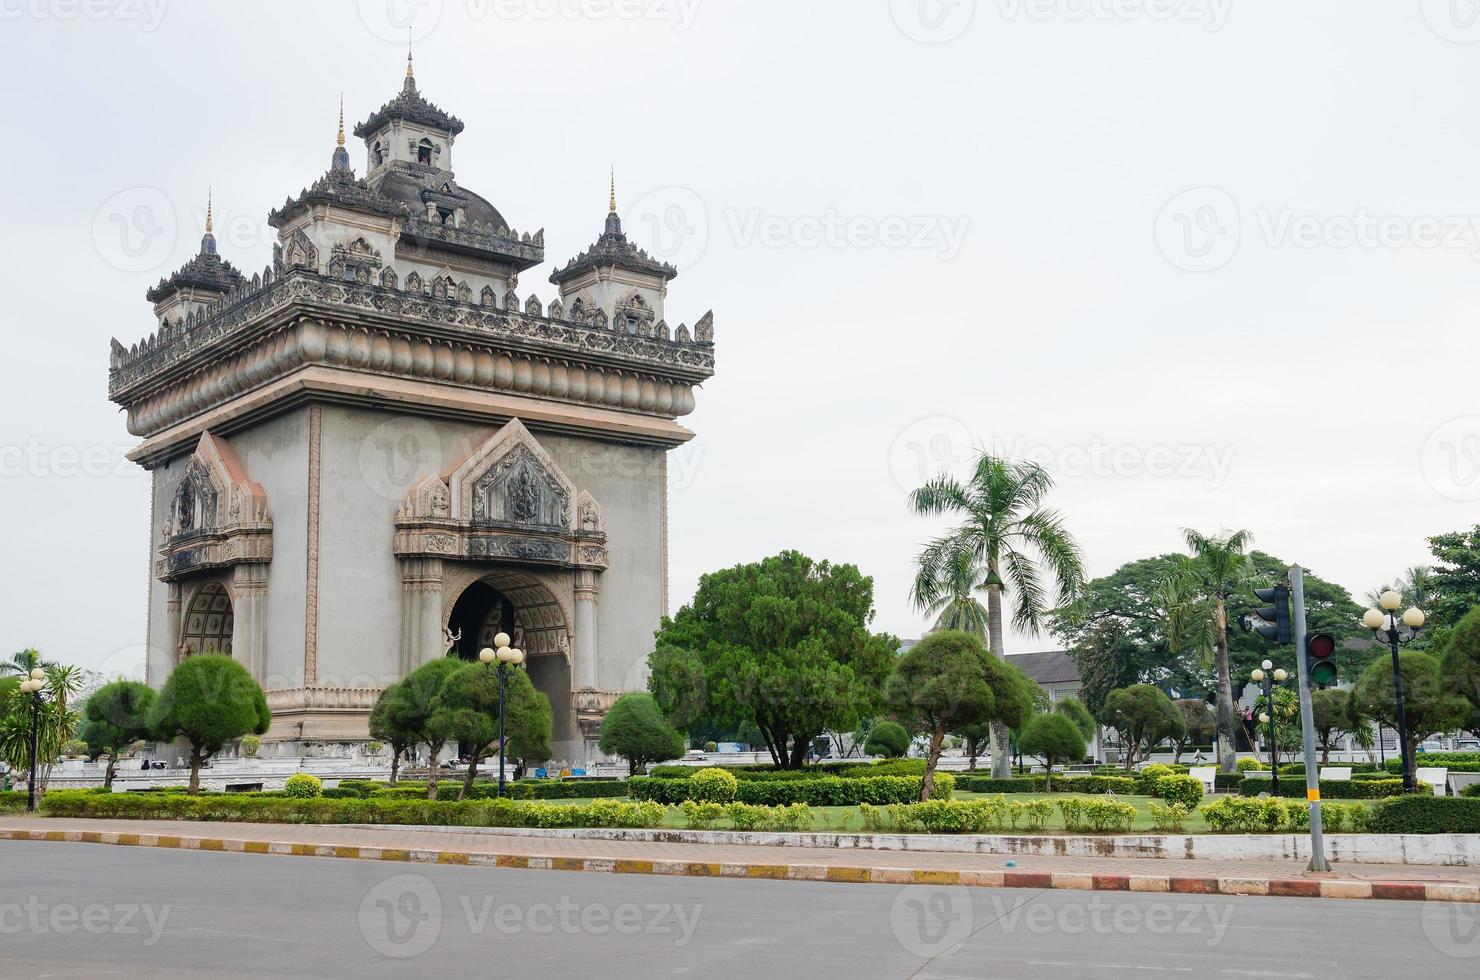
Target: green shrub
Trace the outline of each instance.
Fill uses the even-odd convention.
[[[1202,816],[1209,829],[1218,832],[1267,833],[1276,831],[1285,823],[1287,803],[1282,798],[1229,797],[1206,804],[1202,809]]]
[[[813,824],[815,815],[810,806],[804,803],[795,803],[790,805],[772,808],[771,825],[777,831],[799,832],[810,828]]]
[[[1037,791],[1038,785],[1033,778],[1029,776],[998,779],[982,776],[972,776],[963,774],[956,777],[956,785],[963,791],[982,793],[1029,793]]]
[[[1236,768],[1239,773],[1243,773],[1252,770],[1259,770],[1265,768],[1264,764],[1252,757],[1240,757],[1236,759]]]
[[[865,829],[868,833],[878,833],[884,830],[885,824],[885,817],[883,811],[868,803],[860,803],[857,807]]]
[[[747,831],[759,830],[767,826],[770,820],[771,814],[770,808],[763,807],[737,802],[731,802],[726,808],[726,812],[732,824],[736,830]]]
[[[904,756],[909,747],[911,739],[905,728],[896,722],[882,720],[872,728],[864,745],[864,752],[869,755],[896,758]]]
[[[335,799],[364,799],[357,790],[350,788],[336,787],[330,788],[322,789],[321,794],[324,798]]]
[[[255,758],[260,748],[261,740],[258,735],[249,733],[241,737],[239,744],[240,753],[243,758]]]
[[[1464,788],[1461,792],[1461,797],[1480,797],[1480,783],[1474,783]]]
[[[718,744],[713,741],[706,741],[704,745],[704,751],[713,754],[718,752]]]
[[[711,829],[717,821],[726,816],[726,805],[720,802],[706,801],[685,800],[679,805],[690,829]]]
[[[806,780],[739,780],[734,799],[747,804],[774,806],[803,803],[813,806],[856,806],[862,802],[877,806],[915,801],[920,793],[920,778],[905,776],[879,776],[848,779],[825,776]],[[657,777],[634,777],[626,783],[629,797],[673,805],[696,796],[692,779],[672,779]],[[937,774],[935,795],[939,798],[951,798],[956,783],[950,774]]]
[[[361,798],[368,798],[372,790],[376,788],[377,784],[367,780],[355,780],[348,779],[340,781],[339,790],[347,790],[356,794]]]
[[[1185,823],[1190,814],[1188,807],[1182,802],[1167,803],[1157,800],[1149,802],[1148,812],[1154,828],[1158,831],[1172,833],[1183,833]]]
[[[1170,766],[1162,764],[1149,764],[1136,771],[1134,778],[1138,795],[1155,795],[1155,788],[1158,780],[1164,777],[1176,775],[1176,771]]]
[[[1168,804],[1180,804],[1189,813],[1196,809],[1203,799],[1204,789],[1202,782],[1189,776],[1177,775],[1168,775],[1160,778],[1154,783],[1155,795]]]
[[[306,799],[320,797],[322,790],[322,784],[320,779],[310,774],[304,773],[296,773],[286,778],[283,789],[286,796],[297,799]]]
[[[1410,795],[1382,801],[1374,807],[1369,830],[1374,833],[1438,834],[1443,833],[1480,833],[1480,799],[1473,797],[1450,797],[1436,798],[1431,796]]]
[[[1018,827],[1020,820],[1025,830],[1041,830],[1052,815],[1054,807],[1053,801],[1045,799],[1035,799],[1023,801],[1013,801],[1007,805],[1007,813],[1014,830]],[[1000,796],[996,799],[1006,802]]]
[[[778,769],[770,765],[749,765],[723,766],[724,770],[743,782],[749,780],[770,780],[789,781],[808,780],[831,776],[843,778],[864,778],[886,775],[923,775],[925,764],[924,759],[886,759],[867,762],[818,762],[797,770]],[[662,765],[649,768],[648,776],[669,779],[683,779],[692,777],[699,770],[693,766],[675,765]]]
[[[688,798],[698,802],[728,803],[735,800],[738,786],[738,781],[735,776],[721,768],[711,767],[698,770],[689,780]]]
[[[1089,794],[1102,794],[1109,793],[1128,795],[1137,793],[1137,780],[1123,775],[1113,776],[1072,776],[1056,775],[1052,782],[1054,792]],[[1045,775],[1034,775],[1000,779],[956,774],[955,787],[963,791],[986,793],[1033,793],[1044,792],[1047,782]]]
[[[15,813],[24,811],[28,798],[27,794],[19,791],[0,791],[0,813]]]
[[[1138,814],[1134,805],[1122,801],[1078,798],[1069,798],[1057,802],[1064,819],[1066,829],[1071,832],[1093,831],[1098,832],[1110,831],[1123,832],[1129,829]]]

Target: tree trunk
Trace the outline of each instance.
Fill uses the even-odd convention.
[[[491,745],[483,747],[481,751],[475,751],[472,755],[468,769],[459,792],[458,800],[461,801],[466,799],[477,774],[479,758],[491,749]]]
[[[1218,728],[1220,739],[1220,769],[1225,773],[1236,773],[1236,749],[1234,721],[1235,710],[1230,672],[1227,633],[1226,610],[1224,602],[1220,597],[1215,606],[1215,625],[1216,631],[1215,654],[1218,677]]]
[[[190,760],[191,771],[188,788],[188,794],[193,796],[199,794],[199,774],[201,765],[203,761],[203,757],[198,750],[192,748]]]
[[[1010,729],[1004,722],[994,720],[991,724],[992,779],[1004,779],[1011,777],[1010,740]],[[989,643],[992,655],[1001,658],[1005,657],[1005,647],[1001,584],[991,584],[987,589],[989,624]],[[996,559],[990,559],[989,568],[993,577],[999,577]]]
[[[400,758],[403,750],[398,748],[393,748],[393,756],[390,770],[389,785],[393,787],[397,786],[398,782]]]
[[[921,802],[928,801],[933,793],[935,772],[939,759],[944,736],[944,724],[937,724],[931,735],[929,743],[926,768],[922,780],[920,798]]]
[[[797,734],[792,736],[792,744],[791,754],[788,764],[788,768],[796,770],[804,767],[806,760],[807,751],[811,743],[811,738]]]
[[[117,759],[117,755],[110,755],[106,766],[104,788],[111,790],[114,781]]]
[[[427,799],[434,802],[437,798],[437,781],[438,765],[437,756],[445,743],[428,744],[429,753],[428,759]]]
[[[968,740],[969,764],[968,771],[975,772],[977,768],[977,759],[980,749],[980,741],[975,739]]]
[[[1328,764],[1329,760],[1330,745],[1330,741],[1323,741],[1321,745],[1321,751],[1320,764],[1324,766]]]
[[[1045,791],[1050,793],[1053,792],[1052,783],[1052,776],[1054,759],[1051,755],[1045,758],[1045,767],[1046,771],[1045,782]]]

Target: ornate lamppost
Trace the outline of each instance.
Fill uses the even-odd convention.
[[[1266,711],[1260,713],[1258,721],[1269,725],[1272,790],[1273,795],[1278,795],[1278,763],[1276,733],[1276,725],[1272,715],[1275,709],[1272,692],[1272,682],[1283,683],[1289,675],[1283,668],[1273,668],[1272,661],[1265,659],[1259,668],[1255,668],[1250,675],[1252,680],[1257,683],[1262,683],[1266,706]]]
[[[511,665],[517,666],[523,663],[524,655],[522,650],[510,646],[510,637],[505,633],[500,632],[494,639],[495,648],[483,648],[479,654],[480,661],[486,665],[498,660],[499,692],[499,774],[497,796],[501,799],[505,794],[505,752],[507,668]]]
[[[1416,639],[1425,621],[1425,614],[1416,607],[1411,607],[1403,613],[1400,620],[1396,613],[1402,602],[1401,594],[1393,590],[1387,590],[1378,598],[1381,609],[1373,608],[1366,610],[1361,623],[1373,632],[1375,637],[1389,646],[1391,653],[1395,693],[1396,715],[1403,774],[1403,791],[1408,794],[1415,790],[1413,763],[1407,732],[1400,662],[1400,647]]]
[[[29,676],[20,683],[19,689],[22,694],[30,695],[32,701],[27,813],[35,812],[36,807],[37,760],[39,745],[39,719],[42,702],[42,691],[45,686],[45,672],[41,667],[31,669]]]

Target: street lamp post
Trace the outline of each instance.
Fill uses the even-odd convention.
[[[38,667],[32,669],[29,675],[19,686],[20,692],[31,696],[31,723],[27,813],[35,812],[36,807],[37,760],[39,747],[39,717],[42,700],[41,692],[45,685],[45,671]]]
[[[495,648],[485,648],[480,651],[479,658],[482,663],[490,664],[498,660],[499,692],[499,773],[497,796],[501,798],[505,795],[506,779],[505,763],[507,670],[510,665],[518,666],[524,659],[524,654],[520,649],[511,647],[509,635],[501,632],[494,638]]]
[[[1425,614],[1416,607],[1409,607],[1399,619],[1396,612],[1402,603],[1402,596],[1394,590],[1387,590],[1378,598],[1381,609],[1375,608],[1368,609],[1362,619],[1363,626],[1372,630],[1377,638],[1389,646],[1391,653],[1395,693],[1395,709],[1403,774],[1403,791],[1408,794],[1415,791],[1412,753],[1408,741],[1400,660],[1400,646],[1416,639],[1425,621]],[[1407,631],[1399,632],[1399,622]]]
[[[1251,671],[1251,679],[1256,682],[1262,682],[1267,711],[1260,713],[1259,722],[1268,724],[1269,728],[1272,791],[1273,795],[1278,796],[1278,763],[1276,733],[1276,725],[1273,717],[1274,707],[1272,692],[1272,682],[1283,683],[1289,674],[1282,668],[1273,669],[1272,661],[1264,660],[1260,667]]]

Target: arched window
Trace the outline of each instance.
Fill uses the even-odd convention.
[[[372,165],[377,167],[383,164],[384,160],[384,152],[380,142],[378,140],[372,145],[371,152]]]
[[[417,144],[417,155],[418,163],[429,165],[432,164],[433,152],[433,145],[428,139],[424,138]]]

